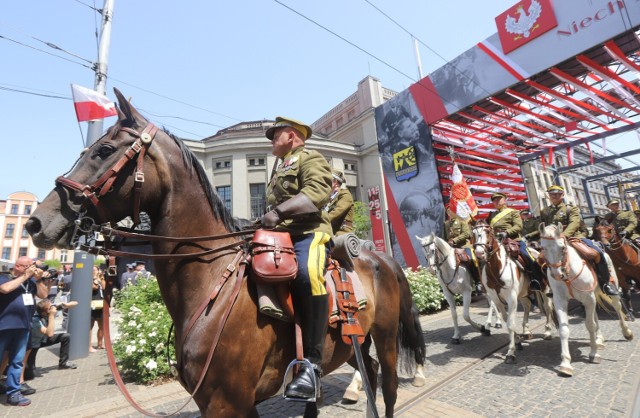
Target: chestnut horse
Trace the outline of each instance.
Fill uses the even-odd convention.
[[[230,233],[237,228],[236,222],[214,191],[197,159],[180,140],[152,125],[130,104],[118,90],[114,89],[119,102],[117,122],[95,143],[83,153],[67,176],[57,178],[55,187],[29,219],[27,229],[39,248],[71,248],[77,220],[113,225],[129,216],[135,220],[140,212],[147,212],[151,221],[154,264],[162,297],[175,326],[175,346],[180,382],[193,397],[203,417],[233,417],[257,416],[256,404],[275,395],[281,387],[287,366],[295,357],[294,327],[290,324],[258,313],[256,289],[252,281],[232,272],[227,282],[219,280],[233,271],[240,247]],[[414,366],[417,358],[424,359],[425,350],[422,332],[405,277],[400,267],[391,259],[364,250],[354,262],[368,301],[366,309],[360,312],[359,319],[367,336],[363,348],[364,364],[375,395],[377,386],[377,372],[380,365],[386,416],[393,416],[398,384],[397,363]],[[346,362],[356,367],[352,346],[343,342],[339,330],[330,328],[325,343],[322,368],[327,374]],[[378,360],[373,359],[368,351],[373,340]],[[308,403],[305,415],[316,413],[315,404]],[[208,300],[220,283],[221,291]],[[182,243],[169,239],[183,237]]]
[[[613,225],[603,219],[593,227],[593,239],[602,242],[612,261],[619,279],[619,284],[622,291],[622,303],[626,304],[627,312],[627,320],[633,321],[637,315],[634,311],[631,301],[630,292],[633,287],[633,280],[640,284],[640,256],[637,248],[626,240],[621,239]]]

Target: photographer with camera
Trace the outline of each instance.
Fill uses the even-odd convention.
[[[37,268],[43,271],[42,278],[43,281],[47,287],[48,291],[47,298],[54,304],[57,296],[58,290],[57,282],[58,274],[58,270],[49,266],[48,264],[44,264],[40,259],[34,258],[33,261]]]

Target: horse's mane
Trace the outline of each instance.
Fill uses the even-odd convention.
[[[221,221],[229,232],[239,230],[239,226],[234,218],[212,187],[203,167],[189,148],[185,145],[183,141],[164,128],[164,132],[171,138],[172,138],[181,151],[183,160],[189,170],[195,171],[196,174],[213,211],[214,219]]]

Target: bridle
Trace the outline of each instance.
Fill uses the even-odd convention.
[[[432,268],[436,268],[438,271],[442,265],[447,261],[447,256],[445,256],[443,252],[437,247],[435,240],[427,245],[428,248],[429,247],[433,246],[433,250],[434,262],[433,264],[429,263],[429,267]],[[442,257],[442,261],[439,261],[440,257]]]
[[[84,200],[77,214],[76,229],[72,238],[72,243],[76,238],[78,231],[87,232],[96,222],[85,216],[87,205],[92,204],[104,222],[109,218],[107,209],[101,203],[100,199],[112,190],[112,186],[121,171],[129,161],[136,159],[136,169],[134,175],[134,205],[132,219],[135,225],[140,224],[140,193],[145,180],[144,171],[144,156],[154,139],[159,128],[149,122],[141,132],[127,127],[121,127],[116,134],[123,131],[128,133],[137,138],[116,163],[91,185],[84,185],[61,175],[56,179],[55,184],[66,188],[75,193],[81,194]],[[90,225],[85,225],[88,220]]]

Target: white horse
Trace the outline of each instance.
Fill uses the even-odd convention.
[[[479,261],[484,264],[481,274],[481,279],[489,297],[496,305],[506,323],[510,338],[507,354],[505,360],[507,364],[515,363],[516,337],[516,319],[518,300],[522,302],[524,309],[523,333],[530,335],[527,322],[532,303],[528,297],[528,289],[529,279],[522,273],[513,259],[509,257],[505,248],[494,236],[490,227],[485,222],[478,222],[472,229],[474,237],[474,251]]]
[[[460,332],[458,324],[458,319],[455,301],[455,296],[461,293],[463,300],[463,318],[476,330],[487,336],[491,334],[489,328],[492,312],[496,312],[497,308],[489,300],[490,306],[489,315],[487,319],[487,325],[481,325],[471,319],[470,314],[471,297],[474,287],[471,273],[465,264],[457,264],[454,250],[446,241],[432,234],[422,238],[416,235],[422,247],[426,257],[429,270],[436,275],[445,297],[449,305],[454,325],[454,332],[451,342],[455,344],[460,344]],[[501,322],[498,316],[497,323]]]
[[[578,253],[562,234],[562,224],[544,226],[544,223],[539,226],[540,234],[540,243],[543,249],[547,265],[547,273],[553,294],[553,300],[558,320],[561,343],[561,362],[558,373],[562,376],[573,376],[568,342],[570,334],[568,322],[568,303],[569,299],[575,299],[583,304],[586,312],[585,324],[589,332],[591,350],[589,356],[589,362],[598,364],[601,360],[597,350],[604,347],[604,340],[600,332],[596,310],[596,304],[602,305],[603,300],[614,308],[618,316],[623,336],[628,340],[633,339],[633,334],[625,322],[619,295],[615,296],[607,296],[600,288],[594,270]],[[617,284],[617,277],[609,258],[608,262],[611,274]]]

